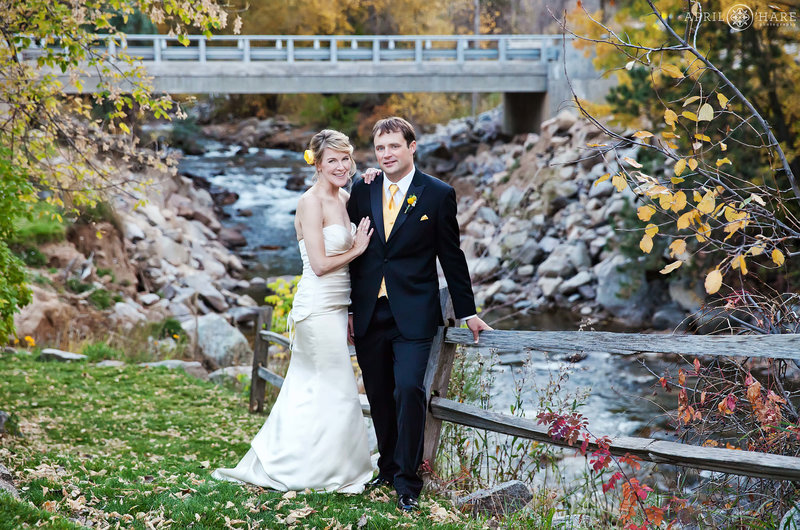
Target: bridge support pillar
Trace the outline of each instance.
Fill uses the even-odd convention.
[[[542,122],[546,117],[546,100],[547,94],[542,92],[515,92],[503,94],[503,132],[508,135],[514,135],[534,132],[538,133]]]

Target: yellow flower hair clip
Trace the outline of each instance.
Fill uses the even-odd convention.
[[[304,151],[304,160],[305,160],[307,164],[312,165],[315,163],[313,150],[312,152],[311,148]]]

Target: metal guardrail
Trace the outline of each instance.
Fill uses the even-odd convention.
[[[176,36],[156,34],[127,34],[123,38],[98,35],[93,51],[114,57],[122,53],[139,60],[158,63],[172,61],[190,61],[202,63],[213,61],[236,61],[243,62],[266,61],[292,63],[299,62],[394,62],[398,61],[415,62],[445,61],[459,63],[482,61],[521,61],[546,62],[558,59],[564,37],[556,35],[400,35],[319,36],[299,35],[242,35],[188,36],[188,45],[181,44]],[[33,41],[30,46],[21,51],[21,58],[27,60],[36,58],[45,47],[44,43]],[[59,49],[56,43],[48,46],[53,49]]]

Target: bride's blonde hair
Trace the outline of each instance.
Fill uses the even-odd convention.
[[[356,165],[354,160],[352,160],[353,147],[349,140],[349,137],[338,131],[330,129],[324,129],[314,135],[309,144],[309,149],[312,153],[315,166],[317,161],[320,161],[323,153],[326,148],[339,152],[346,152],[351,155],[351,165],[349,173],[350,179],[356,172]],[[311,181],[315,182],[319,179],[316,171]]]

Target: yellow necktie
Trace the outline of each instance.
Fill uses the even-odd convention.
[[[390,196],[388,204],[388,207],[389,211],[393,211],[395,209],[394,196],[397,191],[398,191],[399,187],[395,184],[391,184],[389,187]]]
[[[390,197],[388,201],[387,201],[384,193],[383,210],[383,216],[385,236],[387,241],[399,212],[399,209],[394,200],[394,195],[400,188],[395,184],[391,184],[389,187]],[[383,277],[377,298],[384,296],[388,296],[385,281]]]

